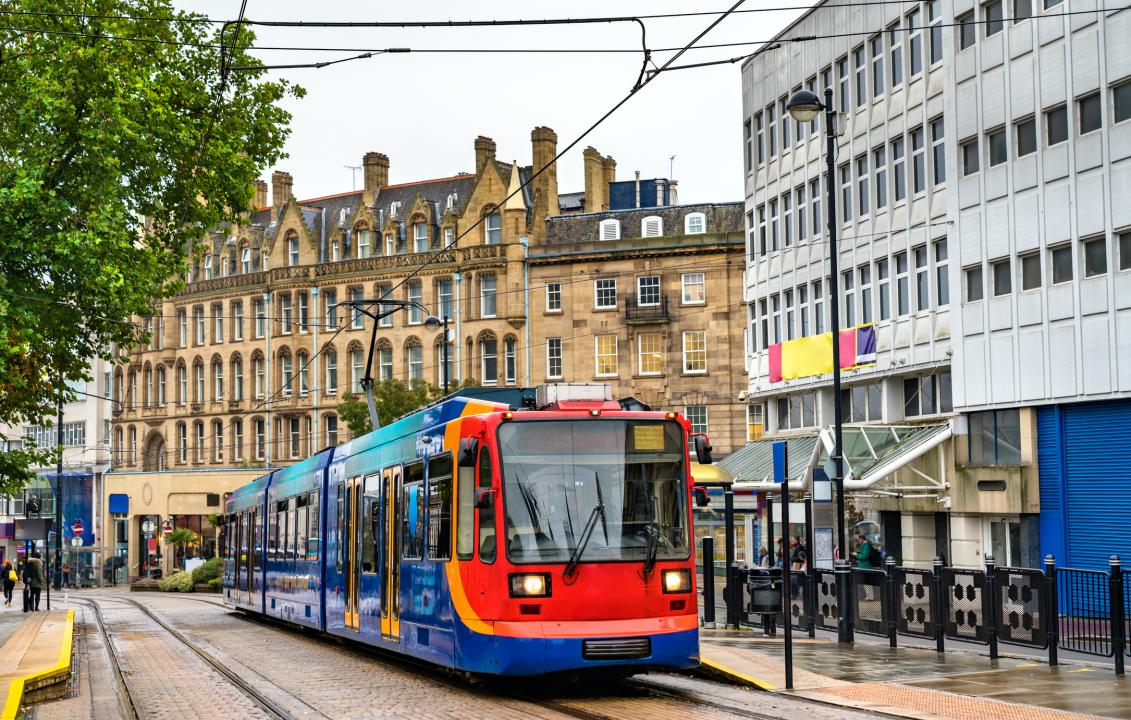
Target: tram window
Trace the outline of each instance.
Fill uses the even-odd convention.
[[[285,558],[291,560],[295,559],[297,530],[296,525],[296,498],[292,497],[288,499],[287,522],[287,528],[285,548]]]
[[[249,521],[254,527],[252,535],[253,539],[252,548],[252,567],[253,571],[258,571],[260,567],[263,553],[263,520],[257,517],[257,513],[254,510],[249,513]]]
[[[308,508],[309,528],[306,545],[307,558],[311,560],[317,560],[320,550],[320,516],[319,493],[316,491],[312,491],[309,496]]]
[[[279,518],[279,504],[277,501],[270,509],[267,520],[268,521],[267,544],[266,551],[268,559],[274,559],[277,553]]]
[[[475,467],[458,466],[458,498],[456,531],[457,535],[457,545],[456,549],[457,557],[462,560],[471,559],[474,553],[474,506],[475,484]]]
[[[361,546],[361,568],[363,573],[375,573],[377,569],[375,549],[377,507],[376,498],[366,495],[363,501],[362,531]]]
[[[481,562],[492,564],[495,560],[497,551],[496,528],[494,504],[479,510],[479,554]],[[481,447],[479,457],[478,480],[478,489],[490,489],[492,485],[492,464],[488,447]]]
[[[308,516],[307,497],[305,494],[296,497],[296,538],[294,548],[296,559],[302,560],[306,559],[307,533]]]
[[[407,482],[403,485],[402,515],[402,558],[409,559],[419,559],[423,558],[424,534],[423,511],[423,481]],[[406,466],[406,477],[408,470]]]
[[[447,560],[451,558],[452,457],[450,452],[431,458],[429,465],[428,484],[428,558],[435,560]]]
[[[344,484],[340,484],[337,489],[337,523],[338,541],[336,544],[336,568],[339,573],[343,570],[343,540],[345,536],[343,528],[345,516],[344,515],[345,489]]]

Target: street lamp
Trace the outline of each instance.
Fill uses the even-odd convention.
[[[833,189],[836,127],[837,114],[833,106],[833,91],[828,87],[824,92],[824,103],[820,101],[815,93],[808,90],[798,90],[787,100],[786,109],[796,122],[811,122],[822,109],[825,115],[826,153],[827,227],[829,238],[830,305],[832,341],[834,430],[834,444],[832,456],[834,471],[833,483],[836,489],[837,503],[837,538],[842,560],[848,557],[846,540],[842,429],[840,350],[839,343],[840,321],[839,317],[838,256],[835,193]],[[840,623],[840,640],[851,640],[851,631],[846,623]]]
[[[442,358],[442,381],[445,398],[449,392],[449,345],[451,340],[448,327],[450,319],[446,313],[441,317],[434,315],[430,315],[424,320],[424,325],[433,330],[438,328],[442,325],[443,329]]]

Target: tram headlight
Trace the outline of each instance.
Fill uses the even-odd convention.
[[[662,573],[663,589],[663,593],[684,593],[690,591],[691,583],[690,571],[686,569],[678,570],[667,570]]]
[[[549,573],[523,573],[509,575],[510,597],[549,597],[551,593],[551,582]]]

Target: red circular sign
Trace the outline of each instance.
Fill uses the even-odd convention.
[[[71,527],[72,532],[74,536],[78,537],[82,536],[84,531],[84,527],[81,521],[76,521]]]
[[[162,531],[164,535],[168,535],[172,533],[174,528],[173,529],[173,524],[171,520],[168,520],[163,523]]]

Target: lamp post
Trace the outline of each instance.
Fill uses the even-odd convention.
[[[829,236],[830,308],[830,319],[832,342],[834,433],[834,444],[832,456],[834,471],[833,483],[836,490],[837,541],[842,559],[847,559],[848,553],[846,541],[842,430],[841,381],[839,335],[840,331],[838,250],[836,230],[836,201],[833,187],[835,164],[836,112],[833,105],[833,90],[829,88],[824,91],[824,104],[813,92],[806,90],[797,91],[788,100],[786,108],[792,118],[799,123],[812,121],[820,111],[824,109],[826,138],[827,231]],[[839,641],[851,642],[851,626],[847,623],[839,623]]]
[[[429,315],[424,322],[425,326],[434,329],[443,326],[442,359],[442,381],[444,394],[445,398],[449,392],[449,345],[450,341],[449,332],[449,316],[445,313],[442,318],[435,315]]]

